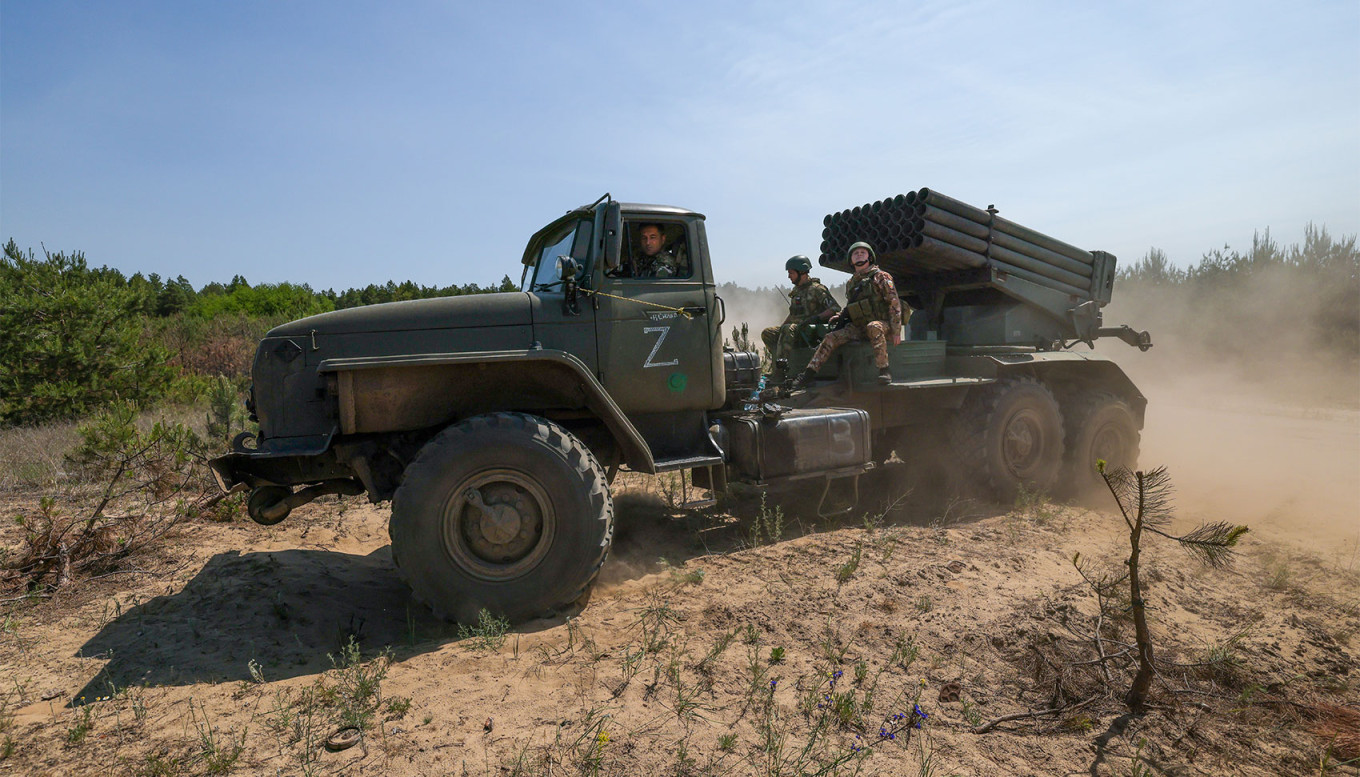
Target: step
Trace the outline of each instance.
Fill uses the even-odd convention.
[[[655,461],[655,469],[657,473],[711,466],[722,464],[724,460],[719,456],[693,456]]]

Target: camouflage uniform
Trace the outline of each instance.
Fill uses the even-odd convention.
[[[865,274],[853,276],[847,283],[847,304],[842,316],[853,314],[849,325],[827,334],[809,362],[807,370],[812,372],[818,371],[835,350],[848,342],[868,340],[873,348],[876,367],[883,369],[888,368],[887,337],[890,333],[899,332],[902,324],[902,307],[890,274],[872,265]]]
[[[649,257],[642,253],[635,259],[636,271],[633,277],[644,278],[674,278],[680,275],[679,259],[670,251],[663,249],[653,256]]]
[[[806,324],[814,324],[822,321],[821,315],[826,311],[839,312],[840,306],[826,287],[816,278],[809,277],[802,283],[795,286],[789,295],[789,314],[780,326],[764,328],[761,337],[773,360],[787,359],[797,341],[800,329]],[[803,328],[804,337],[815,337],[814,333]]]

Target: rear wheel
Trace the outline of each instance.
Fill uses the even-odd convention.
[[[612,539],[613,507],[603,469],[584,444],[558,425],[541,418],[517,413],[498,413],[475,417],[450,427],[426,444],[408,470],[394,498],[390,530],[394,559],[417,599],[429,605],[438,616],[466,623],[475,621],[482,608],[515,622],[545,615],[583,599],[602,565]]]
[[[1126,402],[1114,395],[1101,393],[1079,400],[1069,412],[1066,471],[1065,480],[1071,483],[1075,495],[1088,496],[1106,488],[1096,468],[1096,460],[1104,460],[1109,467],[1135,468],[1137,464],[1140,444],[1140,434],[1134,414]]]
[[[1041,492],[1050,492],[1056,484],[1063,464],[1063,425],[1057,402],[1047,387],[1030,378],[1010,378],[983,388],[970,394],[961,407],[951,437],[955,455],[964,468],[963,478],[980,484],[988,495],[1004,503],[1013,501],[1022,487]]]

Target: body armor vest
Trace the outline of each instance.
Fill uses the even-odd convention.
[[[874,268],[862,276],[854,276],[847,284],[847,303],[845,310],[849,313],[852,323],[858,326],[863,326],[869,322],[876,320],[889,323],[891,319],[890,302],[884,299],[873,283],[874,277],[883,270]]]

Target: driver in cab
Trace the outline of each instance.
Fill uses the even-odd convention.
[[[659,224],[643,224],[639,230],[639,240],[640,254],[634,258],[631,276],[637,278],[674,278],[680,275],[679,261],[675,254],[665,247],[666,242],[664,230]]]

